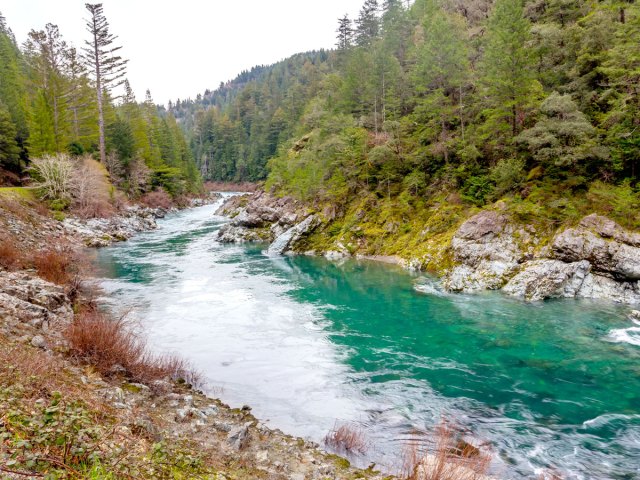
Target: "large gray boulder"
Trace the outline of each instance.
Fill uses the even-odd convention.
[[[515,231],[514,227],[507,216],[495,211],[483,211],[470,219],[461,226],[452,239],[453,258],[456,266],[443,277],[443,285],[448,290],[458,292],[468,292],[489,289],[500,289],[514,273],[525,256],[514,235]]]
[[[578,227],[565,230],[556,236],[552,245],[553,254],[556,259],[566,262],[574,262],[587,259],[592,265],[592,270],[602,276],[609,277],[619,281],[632,282],[640,280],[640,235],[628,232],[611,220],[597,215],[590,215],[582,220]]]
[[[271,256],[275,256],[282,255],[291,249],[303,236],[307,234],[316,227],[318,223],[316,215],[310,215],[309,217],[289,229],[276,238],[269,248],[267,253]]]
[[[505,293],[522,298],[528,301],[537,301],[549,298],[560,298],[577,297],[591,268],[591,264],[587,261],[568,263],[556,260],[544,259],[527,262],[519,273],[512,278],[503,289]]]

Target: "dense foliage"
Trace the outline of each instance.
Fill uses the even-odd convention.
[[[204,173],[211,178],[244,180],[268,177],[268,186],[304,199],[349,199],[366,190],[383,198],[404,194],[422,198],[434,192],[455,191],[468,203],[481,205],[512,192],[524,198],[537,187],[561,184],[566,194],[588,190],[594,182],[625,185],[632,196],[640,173],[640,5],[632,0],[417,0],[409,6],[400,0],[367,0],[354,23],[347,16],[338,20],[337,50],[313,56],[297,56],[266,69],[236,85],[232,96],[227,85],[189,105],[190,117],[184,124],[192,138],[192,146]]]
[[[148,93],[144,104],[137,103],[130,87],[124,82],[124,95],[116,98],[112,91],[119,83],[110,82],[124,74],[125,61],[113,56],[113,46],[107,45],[97,60],[67,44],[56,25],[48,24],[41,30],[31,30],[25,43],[19,47],[4,18],[0,14],[0,181],[17,183],[27,170],[32,159],[56,153],[66,152],[76,156],[89,153],[101,159],[111,175],[112,180],[135,195],[160,186],[175,196],[199,188],[200,177],[183,134],[172,115],[155,105]],[[104,141],[107,150],[100,156],[100,115],[104,118]],[[98,84],[95,74],[90,73],[96,62],[101,62],[101,88],[95,89]],[[102,17],[102,28],[107,29],[106,19]],[[118,66],[117,70],[109,70],[110,66]],[[102,101],[102,112],[97,108]]]

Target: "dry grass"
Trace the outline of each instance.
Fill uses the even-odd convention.
[[[19,249],[16,248],[15,243],[3,235],[0,239],[0,267],[11,271],[19,269],[24,266],[24,259],[22,254]]]
[[[404,462],[400,477],[407,480],[479,480],[488,479],[487,474],[490,467],[492,458],[491,454],[482,451],[464,439],[464,431],[443,420],[431,435],[411,441],[406,446]]]
[[[77,360],[91,364],[103,375],[110,376],[121,374],[134,381],[151,385],[153,381],[167,378],[180,379],[192,384],[198,384],[198,376],[183,359],[169,355],[155,355],[150,352],[145,341],[137,332],[136,325],[124,316],[114,319],[94,308],[90,308],[79,313],[64,333],[70,347],[70,355]]]
[[[344,424],[339,426],[337,424],[326,436],[324,440],[324,444],[339,452],[345,452],[355,454],[364,454],[368,448],[368,443],[364,434],[361,430],[352,426]]]
[[[79,254],[69,245],[60,244],[41,251],[35,254],[33,258],[33,265],[37,271],[40,277],[50,282],[60,285],[68,285],[75,281],[80,271],[80,264],[81,260]]]

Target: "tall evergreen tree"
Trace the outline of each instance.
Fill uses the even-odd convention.
[[[481,77],[483,115],[486,119],[484,128],[485,140],[490,139],[494,143],[498,142],[503,146],[508,147],[516,135],[521,132],[526,123],[528,110],[540,95],[540,86],[536,79],[531,52],[527,45],[530,35],[530,24],[524,15],[523,0],[497,0],[488,24],[484,56],[480,65]]]
[[[356,21],[356,41],[359,46],[368,46],[376,39],[377,39],[380,33],[379,5],[377,0],[365,0],[365,2]]]
[[[336,45],[339,50],[344,51],[348,50],[352,44],[354,30],[353,32],[352,22],[346,13],[345,16],[339,19],[339,25],[337,31],[338,35],[337,36],[338,41]]]
[[[0,168],[10,170],[19,173],[21,168],[20,155],[20,149],[16,141],[16,129],[8,110],[4,106],[0,101]]]
[[[105,118],[104,113],[105,93],[109,94],[112,90],[124,82],[123,78],[126,72],[127,61],[116,53],[123,47],[113,45],[117,37],[109,32],[109,24],[104,14],[102,4],[87,4],[85,6],[90,15],[86,22],[87,31],[90,35],[90,39],[85,41],[84,56],[87,66],[91,71],[94,77],[98,111],[99,141],[100,159],[104,163],[106,159],[105,128]]]

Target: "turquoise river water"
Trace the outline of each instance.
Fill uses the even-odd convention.
[[[447,418],[469,430],[474,438],[490,444],[495,456],[492,473],[503,479],[532,478],[549,467],[568,479],[640,479],[640,327],[627,318],[630,308],[609,303],[567,300],[529,304],[494,293],[474,295],[443,294],[434,280],[392,266],[366,261],[331,262],[319,257],[266,257],[263,245],[220,245],[214,238],[225,219],[214,215],[217,204],[175,213],[160,223],[160,229],[98,252],[106,303],[115,309],[131,308],[146,329],[151,344],[159,351],[180,353],[202,371],[213,393],[234,406],[250,404],[256,416],[272,426],[319,442],[336,423],[350,423],[364,431],[371,448],[357,463],[373,462],[393,472],[407,440]]]

